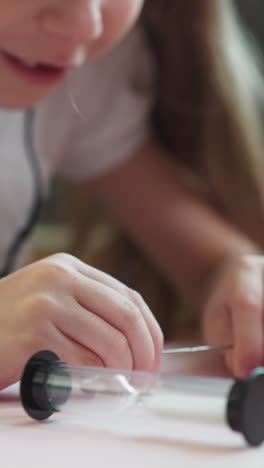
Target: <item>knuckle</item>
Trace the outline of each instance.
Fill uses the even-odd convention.
[[[128,288],[128,296],[132,302],[136,304],[136,305],[140,307],[140,306],[144,304],[145,306],[145,302],[142,296],[138,291]]]
[[[133,329],[138,327],[140,322],[144,319],[143,318],[140,311],[137,306],[135,306],[132,302],[128,301],[129,302],[125,302],[125,313],[124,317],[125,323],[125,327],[133,328]]]
[[[52,262],[62,264],[73,264],[75,259],[75,257],[70,254],[63,252],[58,252],[48,257],[48,259]]]
[[[50,295],[46,294],[43,292],[41,293],[32,295],[32,296],[27,302],[24,307],[24,310],[27,320],[29,316],[34,326],[37,324],[40,326],[43,322],[43,320],[55,315],[59,307],[57,303],[54,298]]]
[[[72,277],[72,273],[67,263],[59,261],[58,263],[55,258],[51,257],[44,261],[38,271],[38,279],[41,283],[48,284],[57,284],[63,281],[63,282],[68,281]]]

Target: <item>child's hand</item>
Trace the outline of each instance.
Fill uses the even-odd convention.
[[[57,353],[60,358],[71,364],[76,364],[147,370],[158,370],[163,342],[161,330],[141,296],[113,278],[89,266],[67,254],[58,254],[35,263],[5,278],[0,281],[0,388],[12,383],[20,378],[22,369],[30,355],[41,349],[48,349]]]
[[[208,343],[216,345],[229,344],[233,344],[235,349],[225,351],[224,354],[227,365],[235,376],[244,377],[256,366],[263,365],[264,357],[264,257],[256,255],[245,255],[237,258],[228,264],[222,274],[216,286],[212,291],[206,304],[203,322],[204,333]]]

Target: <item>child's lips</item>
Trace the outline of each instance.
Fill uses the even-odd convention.
[[[5,52],[2,52],[1,54],[4,61],[16,74],[34,83],[43,84],[51,84],[62,79],[70,68],[70,65],[65,63],[63,64],[56,64],[40,62],[34,63],[29,60],[23,60],[15,56]]]

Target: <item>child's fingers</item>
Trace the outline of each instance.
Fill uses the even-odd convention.
[[[236,280],[233,285],[232,295],[230,307],[231,307],[232,321],[234,341],[233,362],[233,371],[236,376],[245,377],[253,368],[262,364],[263,360],[264,345],[263,332],[263,291],[262,276],[258,270],[251,268],[245,268],[237,273]]]
[[[163,346],[163,336],[159,325],[157,321],[149,308],[141,296],[137,292],[132,290],[127,287],[121,282],[117,280],[111,276],[105,273],[91,267],[82,262],[78,262],[77,269],[79,272],[87,277],[91,278],[98,282],[103,284],[116,291],[120,294],[126,297],[136,305],[139,309],[145,321],[151,335],[154,344],[155,352],[155,360],[153,369],[157,369],[159,366],[162,348]]]
[[[154,346],[155,353],[153,365],[151,370],[158,371],[160,367],[161,358],[161,354],[163,347],[163,335],[161,329],[146,303],[143,299],[141,295],[134,291],[130,290],[128,295],[133,298],[134,301],[138,306],[144,318],[152,338]]]
[[[90,349],[82,345],[75,340],[66,335],[60,330],[56,326],[52,325],[52,329],[49,336],[49,348],[59,356],[59,359],[64,361],[68,364],[73,365],[82,365],[96,367],[104,367],[104,363],[102,359]]]
[[[132,368],[140,370],[149,370],[153,368],[155,361],[155,352],[154,345],[150,331],[145,320],[141,309],[127,297],[120,294],[115,290],[98,282],[80,275],[78,282],[76,282],[74,290],[75,298],[83,308],[89,310],[122,334],[130,349],[133,361]],[[111,355],[111,348],[108,353]]]
[[[55,325],[65,336],[70,338],[91,351],[100,358],[106,367],[133,369],[133,358],[128,341],[123,333],[98,316],[76,303],[73,303],[69,309],[58,315]]]
[[[74,283],[75,296],[80,303],[89,310],[98,314],[106,321],[113,319],[111,324],[118,329],[124,330],[131,346],[134,362],[134,368],[141,369],[158,369],[160,357],[163,344],[163,337],[159,326],[155,318],[139,294],[131,290],[122,283],[111,276],[98,270],[67,254],[56,254],[49,258],[50,262],[65,266],[72,268]],[[99,302],[93,304],[94,290],[101,294]],[[81,282],[81,277],[84,277],[83,286],[78,286]],[[123,311],[120,315],[120,305]],[[76,278],[76,273],[81,275]],[[79,292],[76,294],[76,287]],[[87,287],[89,282],[91,287]],[[103,291],[103,287],[108,289]],[[69,283],[73,284],[73,280]]]

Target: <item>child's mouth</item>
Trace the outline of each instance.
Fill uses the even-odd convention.
[[[62,79],[68,70],[66,67],[55,66],[53,65],[41,63],[32,64],[32,65],[21,60],[15,56],[5,52],[1,52],[1,56],[4,61],[16,74],[33,83],[40,84],[52,84]]]

